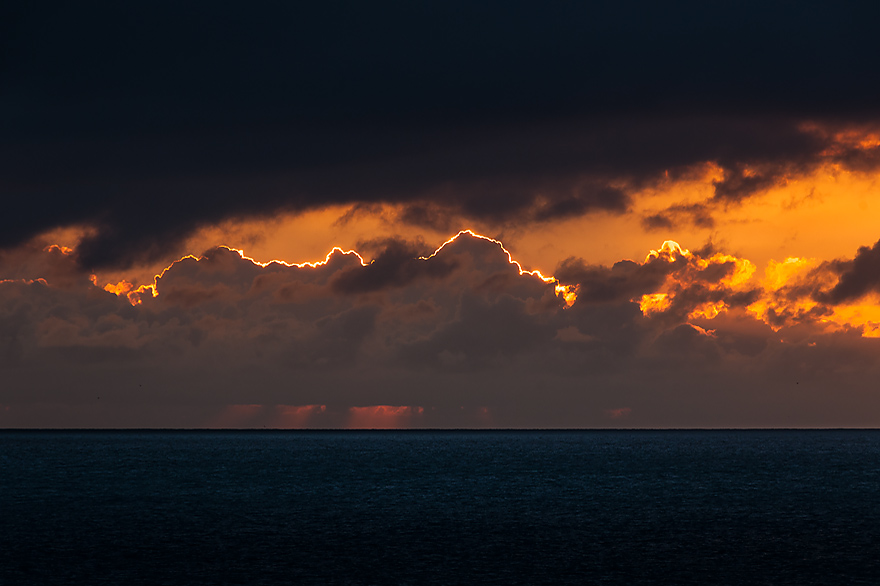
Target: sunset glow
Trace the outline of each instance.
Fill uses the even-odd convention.
[[[411,427],[414,422],[412,420],[425,412],[423,407],[380,405],[361,407],[350,407],[347,428],[352,429],[391,429]]]
[[[0,404],[8,407],[3,426],[148,426],[281,428],[879,426],[880,397],[873,391],[880,373],[880,89],[870,9],[769,3],[758,10],[721,11],[707,3],[682,8],[563,5],[551,7],[443,5],[408,8],[275,4],[259,11],[224,6],[150,7],[125,2],[114,15],[78,3],[53,12],[22,5],[10,14],[9,60],[0,89],[0,187],[5,205],[0,221]]]
[[[0,584],[554,584],[873,584],[880,573],[880,148],[880,2],[530,2],[52,2],[12,1],[0,9],[0,497],[12,515],[0,514]]]

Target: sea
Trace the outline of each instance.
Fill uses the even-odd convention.
[[[538,584],[726,584],[809,585],[880,584],[880,430],[440,431],[0,431],[0,584],[224,585],[313,584],[329,585]]]

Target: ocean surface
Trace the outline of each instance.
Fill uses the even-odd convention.
[[[25,584],[246,584],[880,584],[880,431],[378,431],[370,432],[50,431],[0,431],[0,585]]]

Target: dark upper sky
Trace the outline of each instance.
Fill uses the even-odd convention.
[[[880,10],[867,2],[842,6],[816,2],[655,3],[389,2],[251,3],[157,1],[145,3],[12,2],[0,9],[0,183],[5,209],[0,220],[0,246],[14,245],[44,230],[73,223],[91,224],[98,230],[81,245],[81,262],[88,268],[158,259],[196,227],[229,218],[317,207],[330,203],[388,201],[408,204],[410,221],[442,225],[443,219],[424,211],[427,201],[444,213],[491,220],[528,222],[628,207],[629,195],[620,183],[638,186],[663,171],[713,159],[728,170],[753,160],[791,166],[807,165],[828,146],[799,126],[805,119],[832,124],[880,120],[880,65],[875,30]],[[722,184],[718,197],[744,197],[761,182]]]
[[[653,2],[576,3],[470,2],[415,3],[403,2],[242,3],[161,1],[146,3],[19,3],[4,14],[4,102],[4,127],[13,137],[111,137],[256,125],[324,126],[407,124],[481,124],[488,120],[531,119],[577,115],[600,117],[613,113],[736,112],[845,116],[877,110],[877,50],[874,36],[877,10],[864,3],[845,6],[816,2],[657,3]]]

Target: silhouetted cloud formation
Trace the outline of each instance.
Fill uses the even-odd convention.
[[[390,287],[403,287],[420,278],[440,279],[446,276],[457,268],[455,260],[439,259],[430,263],[422,261],[419,253],[414,246],[400,239],[387,239],[381,243],[382,249],[367,267],[354,267],[342,273],[332,281],[332,287],[335,291],[343,293],[362,293],[379,290]]]
[[[857,300],[870,293],[880,293],[880,240],[870,248],[866,246],[859,248],[854,258],[848,261],[839,261],[832,263],[833,270],[839,274],[839,281],[828,293],[825,299],[832,304],[838,304],[843,302]]]
[[[708,248],[692,252],[668,241],[640,262],[622,261],[608,268],[573,258],[561,263],[556,278],[578,286],[578,299],[571,305],[560,296],[553,279],[523,271],[497,242],[464,232],[427,256],[421,243],[390,239],[371,242],[377,260],[367,265],[355,252],[332,251],[323,262],[309,264],[259,263],[223,246],[172,263],[156,280],[155,287],[113,294],[79,271],[75,251],[35,244],[4,252],[4,264],[19,267],[19,277],[0,281],[0,425],[143,425],[406,426],[598,426],[626,424],[640,426],[866,424],[877,374],[876,343],[864,326],[831,326],[835,306],[809,302],[808,284],[824,278],[817,291],[829,291],[866,267],[875,249],[861,248],[853,261],[838,261],[839,283],[830,265],[792,262],[790,279],[758,287],[749,277],[755,268],[746,260]],[[811,394],[792,398],[787,377],[797,377]],[[829,394],[821,390],[832,384],[841,391]],[[101,406],[95,405],[95,389],[100,389]]]
[[[642,295],[656,291],[662,284],[670,273],[682,267],[686,262],[682,257],[671,262],[658,261],[641,264],[629,260],[617,262],[611,267],[587,265],[583,259],[568,258],[556,268],[555,274],[562,282],[578,284],[578,304],[629,301]]]

